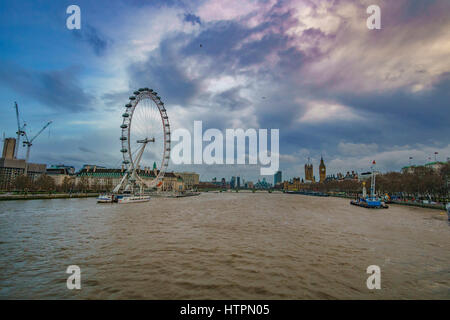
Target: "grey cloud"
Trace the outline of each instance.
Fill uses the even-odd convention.
[[[235,45],[247,37],[252,32],[249,29],[234,21],[220,21],[209,25],[196,37],[191,39],[189,44],[179,52],[183,55],[199,55],[212,56],[225,59],[235,57],[233,52]],[[201,43],[202,47],[200,49],[199,47]]]
[[[104,54],[111,42],[111,41],[103,35],[94,27],[90,25],[87,25],[78,30],[73,30],[72,34],[73,34],[75,38],[87,43],[92,49],[96,55],[100,56]]]
[[[81,147],[81,145],[78,149],[83,152],[86,153],[95,153],[95,152],[88,148],[84,147]]]
[[[247,99],[243,98],[239,93],[240,88],[232,88],[234,89],[227,90],[216,95],[210,98],[210,99],[215,101],[219,106],[232,110],[237,110],[242,109],[243,106],[248,106],[251,102]]]
[[[272,12],[267,13],[265,21],[253,27],[248,27],[238,21],[222,21],[212,22],[205,26],[201,33],[190,40],[189,44],[180,50],[180,54],[184,56],[200,56],[214,57],[214,64],[213,69],[208,71],[216,74],[242,72],[245,67],[263,63],[268,55],[274,52],[279,52],[282,56],[283,63],[288,60],[294,63],[298,66],[301,61],[301,53],[289,47],[289,37],[284,34],[285,29],[292,23],[292,11],[288,11],[281,14]],[[251,40],[244,43],[244,40],[249,40],[252,35],[262,34],[264,34],[259,40]],[[263,72],[273,71],[275,70],[260,70]]]
[[[84,91],[78,79],[78,70],[74,68],[60,70],[42,71],[24,69],[19,65],[3,61],[0,73],[0,82],[20,94],[24,94],[39,101],[42,104],[56,110],[62,110],[74,112],[89,110],[94,99],[91,95]]]
[[[248,66],[259,63],[264,62],[266,57],[271,53],[279,48],[283,48],[287,41],[287,37],[282,35],[270,33],[262,37],[262,39],[244,44],[240,49],[235,52],[236,57],[238,57],[240,66]],[[285,55],[289,53],[285,51]],[[288,57],[294,59],[296,57]]]
[[[350,95],[340,96],[339,98],[344,104],[352,106],[357,110],[363,110],[376,117],[381,117],[382,121],[377,121],[376,125],[378,128],[376,136],[387,143],[391,141],[401,144],[406,144],[411,141],[426,143],[439,137],[440,140],[447,141],[450,136],[450,129],[448,125],[450,121],[449,105],[450,101],[450,75],[445,75],[439,83],[429,91],[421,93],[413,93],[403,90],[381,94],[374,94],[358,95],[357,93]]]
[[[130,78],[130,84],[133,88],[146,87],[150,87],[159,93],[165,103],[186,105],[191,97],[195,96],[199,89],[199,83],[195,82],[188,78],[184,69],[178,63],[182,58],[176,50],[175,45],[179,39],[185,37],[181,34],[175,36],[166,38],[161,42],[159,47],[150,53],[146,61],[140,63],[136,63],[129,66],[128,70]]]
[[[200,17],[196,16],[195,14],[187,13],[185,14],[184,15],[184,20],[185,22],[189,22],[193,25],[198,24],[200,25],[201,24],[201,20]]]
[[[108,111],[114,111],[119,109],[124,106],[124,104],[128,103],[128,100],[131,93],[133,89],[135,90],[139,88],[136,87],[126,91],[116,92],[109,92],[102,95],[101,98],[104,102],[105,108]]]

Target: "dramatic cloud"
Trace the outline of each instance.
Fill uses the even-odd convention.
[[[190,78],[186,71],[178,60],[180,58],[176,53],[176,48],[174,44],[178,40],[175,38],[169,38],[163,40],[158,48],[150,53],[146,61],[138,63],[132,64],[129,69],[131,84],[134,88],[141,87],[141,83],[149,83],[158,92],[164,97],[164,101],[170,104],[180,104],[184,105],[188,102],[189,98],[196,94],[198,85],[195,80]]]
[[[439,151],[442,160],[449,156],[450,54],[450,2],[445,0],[427,1],[389,0],[260,0],[206,0],[156,3],[139,1],[112,3],[104,10],[106,15],[96,14],[95,28],[87,26],[76,37],[89,45],[95,53],[82,61],[86,75],[76,72],[68,65],[55,67],[42,57],[33,57],[33,66],[5,64],[0,73],[0,80],[4,88],[31,97],[56,110],[85,111],[95,104],[95,111],[90,111],[71,125],[78,130],[102,131],[98,138],[107,139],[116,129],[115,116],[120,123],[120,111],[132,90],[141,87],[150,87],[157,91],[165,103],[173,129],[184,127],[190,130],[194,120],[202,120],[206,128],[280,128],[280,159],[284,177],[302,176],[304,162],[311,158],[316,167],[322,154],[331,172],[365,168],[376,158],[382,170],[399,170],[411,156],[424,163],[432,150]],[[191,168],[200,172],[205,179],[239,173],[253,180],[258,178],[257,169],[246,167],[200,167]],[[381,30],[368,30],[366,8],[376,3],[382,8]],[[99,143],[98,159],[103,154],[113,155],[117,142]],[[89,12],[91,3],[82,4],[83,12]],[[61,42],[69,38],[65,29]],[[91,158],[93,162],[96,156],[82,151]],[[10,60],[13,54],[1,53]],[[11,45],[20,53],[18,43]],[[54,53],[55,61],[63,52]],[[30,58],[23,52],[24,61]],[[91,150],[98,150],[90,146],[83,146]],[[74,152],[67,150],[67,157]]]

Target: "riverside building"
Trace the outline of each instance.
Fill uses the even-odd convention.
[[[6,138],[4,142],[2,156],[0,159],[0,190],[10,190],[14,189],[14,180],[19,176],[24,174],[27,164],[25,159],[18,159],[14,156],[16,147],[17,149],[16,138]],[[46,165],[44,164],[28,163],[27,175],[33,180],[37,179],[41,175],[45,173],[46,169]]]

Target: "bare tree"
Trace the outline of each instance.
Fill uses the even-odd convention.
[[[14,189],[18,191],[28,191],[32,189],[33,183],[32,178],[31,180],[30,176],[22,175],[20,175],[16,177],[14,181]]]

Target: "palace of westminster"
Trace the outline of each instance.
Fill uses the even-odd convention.
[[[341,181],[344,180],[358,180],[358,175],[355,171],[349,172],[344,176],[341,172],[336,175],[332,175],[328,176],[326,174],[326,168],[322,155],[321,157],[319,167],[319,181],[317,181],[313,171],[313,165],[309,157],[308,160],[304,167],[305,173],[305,179],[297,178],[293,178],[291,182],[284,181],[283,185],[285,190],[299,190],[301,184],[322,183],[335,180]]]

